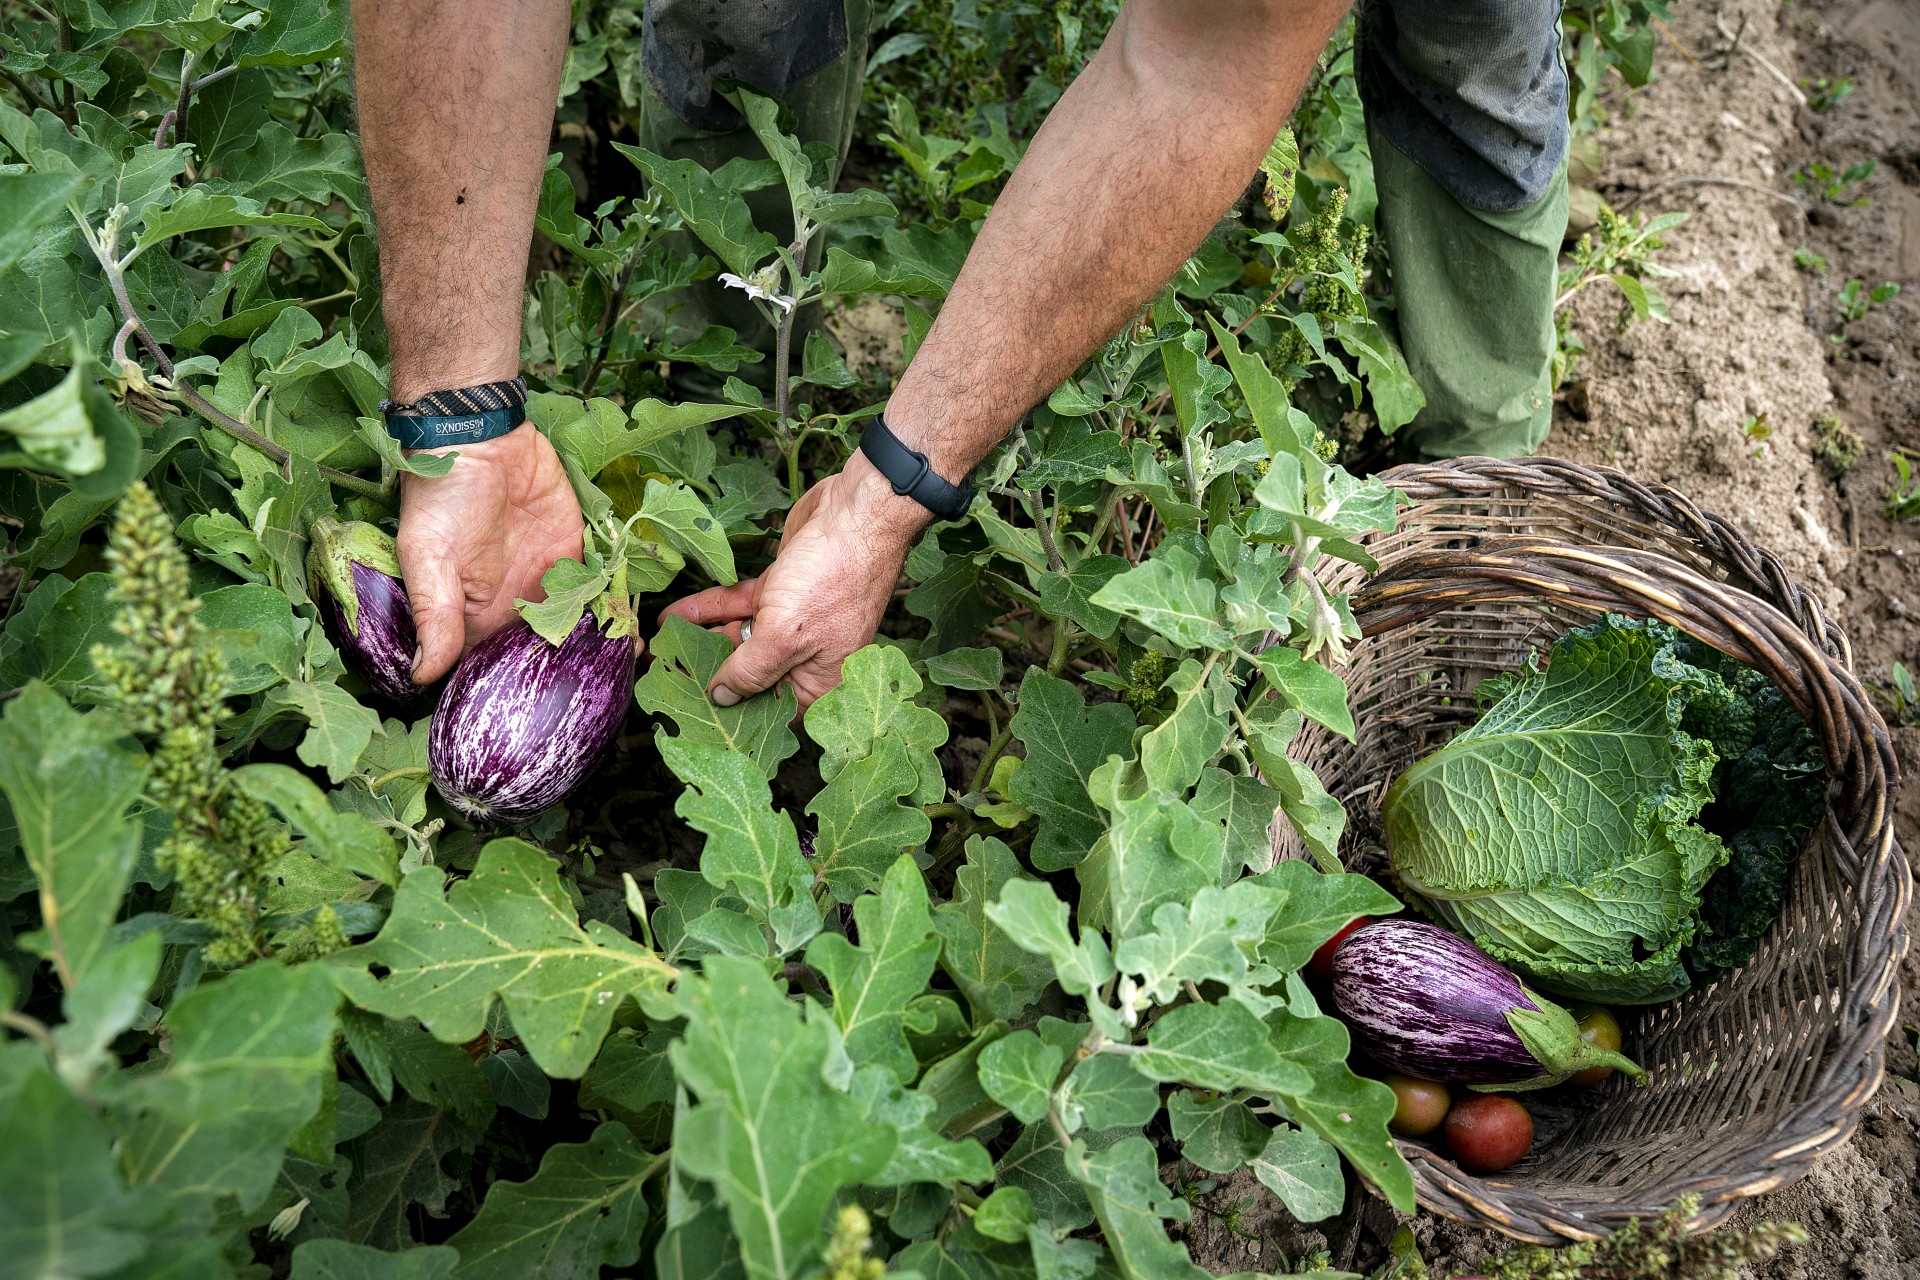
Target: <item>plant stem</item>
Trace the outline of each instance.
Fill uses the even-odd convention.
[[[205,76],[199,78],[192,83],[191,92],[197,93],[211,84],[225,78],[239,70],[239,64],[231,63]]]
[[[600,339],[598,350],[580,387],[582,396],[591,396],[594,384],[602,370],[611,348],[617,316],[629,287],[634,271],[634,264],[629,262],[620,272],[615,286],[604,309],[598,328]]]
[[[10,1011],[0,1012],[0,1026],[8,1027],[34,1040],[50,1058],[58,1058],[57,1050],[47,1027],[37,1019],[26,1014]]]
[[[783,311],[776,328],[775,369],[775,434],[781,442],[787,465],[789,497],[797,502],[803,491],[799,461],[799,442],[789,439],[787,427],[790,395],[790,364],[793,324],[797,307]]]
[[[1055,620],[1052,646],[1047,663],[1048,674],[1057,678],[1061,675],[1067,664],[1076,628],[1069,618],[1062,617]]]
[[[941,870],[958,854],[963,851],[966,842],[982,825],[969,814],[967,817],[956,821],[943,838],[937,849],[933,852],[927,872],[930,875]]]
[[[335,240],[302,240],[301,242],[309,245],[326,256],[341,273],[347,284],[346,297],[357,294],[359,283],[357,275],[338,255]],[[334,297],[344,296],[337,293]]]
[[[1052,572],[1065,575],[1066,569],[1058,548],[1054,532],[1048,519],[1040,491],[1034,490],[1026,493],[1026,501],[1046,554],[1048,567]]]
[[[1101,541],[1115,520],[1123,493],[1121,487],[1109,485],[1102,510],[1086,540],[1086,547],[1096,552]]]
[[[407,766],[394,769],[367,782],[370,791],[376,791],[389,782],[400,778],[423,777],[429,776],[431,770],[425,766]]]
[[[30,106],[58,114],[57,110],[49,100],[41,96],[38,90],[25,78],[13,72],[0,70],[0,76],[15,87],[27,101]]]
[[[174,364],[139,317],[127,291],[124,270],[114,256],[117,245],[117,228],[107,241],[97,237],[82,219],[81,226],[103,270],[124,323],[130,324],[145,350],[172,385],[173,392],[212,425],[257,450],[283,467],[292,459],[292,453],[216,407],[189,384],[177,377]],[[352,492],[384,501],[389,496],[387,487],[320,464],[318,472],[329,481]]]
[[[1013,733],[1010,720],[995,734],[970,782],[969,792],[976,793],[982,791],[994,764],[1010,743]]]
[[[180,85],[175,107],[169,114],[172,137],[184,143],[190,102],[195,87],[192,72],[197,55],[190,50],[183,54],[180,72]],[[163,122],[160,135],[156,139],[156,145],[164,145],[169,124]]]

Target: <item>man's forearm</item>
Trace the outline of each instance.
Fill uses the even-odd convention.
[[[511,378],[517,373],[526,263],[568,33],[568,0],[355,0],[356,85],[362,144],[378,232],[394,399],[405,401],[433,391]]]
[[[941,313],[891,400],[888,420],[902,438],[927,452],[937,471],[952,478],[966,471],[1170,279],[1249,183],[1346,6],[1345,0],[1132,0],[1098,53],[1054,108],[989,216]]]

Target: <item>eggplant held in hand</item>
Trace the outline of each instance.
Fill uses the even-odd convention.
[[[373,525],[362,522],[342,522],[323,516],[313,522],[307,563],[309,591],[318,606],[325,629],[349,669],[381,697],[397,703],[409,701],[421,692],[412,679],[412,666],[417,648],[416,629],[392,538]]]
[[[1332,998],[1359,1048],[1392,1070],[1426,1080],[1532,1090],[1560,1083],[1577,1071],[1611,1066],[1643,1084],[1647,1073],[1624,1056],[1584,1041],[1570,1013],[1526,988],[1510,972],[1459,937],[1431,924],[1389,919],[1353,931],[1333,954]]]
[[[457,666],[434,714],[429,734],[429,766],[434,785],[451,806],[470,817],[510,823],[527,822],[554,804],[583,781],[618,734],[632,692],[635,651],[632,635],[607,636],[592,611],[587,611],[558,647],[537,633],[524,618],[516,618],[480,642]]]

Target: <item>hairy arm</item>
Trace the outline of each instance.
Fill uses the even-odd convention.
[[[519,369],[524,276],[566,44],[569,9],[566,0],[355,0],[356,86],[362,145],[377,229],[394,401],[408,402],[430,392],[510,379]],[[540,599],[540,577],[558,558],[581,555],[581,514],[552,445],[529,423],[503,437],[457,448],[458,461],[444,477],[402,476],[398,549],[420,642],[413,678],[427,684],[448,670],[466,646],[512,619],[515,598]]]
[[[1057,103],[990,214],[940,315],[889,403],[888,423],[949,479],[962,475],[1166,283],[1243,191],[1282,125],[1346,3],[1342,0],[1131,0],[1091,63]],[[754,633],[716,674],[711,695],[723,705],[789,678],[806,703],[838,682],[840,662],[873,636],[911,542],[931,519],[918,504],[897,495],[858,452],[841,473],[816,485],[792,511],[779,557],[763,577],[692,596],[669,609],[702,624],[731,626],[752,617]]]
[[[890,402],[889,423],[951,477],[977,463],[1016,423],[1144,305],[1184,263],[1246,186],[1280,129],[1346,4],[1341,0],[1134,0],[1125,9],[1098,53],[1050,114],[990,215],[941,313]]]

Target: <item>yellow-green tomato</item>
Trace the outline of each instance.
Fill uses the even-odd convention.
[[[1599,1005],[1583,1004],[1570,1011],[1576,1019],[1582,1040],[1601,1048],[1619,1053],[1622,1045],[1622,1033],[1618,1021],[1609,1010]],[[1608,1067],[1594,1067],[1574,1073],[1569,1079],[1571,1083],[1582,1086],[1597,1085],[1613,1074],[1613,1069]]]
[[[1450,1091],[1444,1084],[1391,1073],[1384,1080],[1396,1095],[1396,1111],[1389,1125],[1395,1133],[1410,1137],[1424,1137],[1438,1129],[1448,1113],[1451,1103]]]

